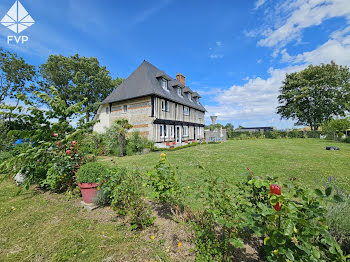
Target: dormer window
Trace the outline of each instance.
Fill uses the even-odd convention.
[[[166,79],[162,78],[161,81],[162,88],[165,90],[168,90],[168,81]]]
[[[191,102],[192,100],[192,98],[191,93],[187,93],[188,98]]]
[[[182,96],[182,92],[180,87],[178,87],[177,90],[177,94],[180,96]]]

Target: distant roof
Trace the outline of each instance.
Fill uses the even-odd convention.
[[[248,129],[273,129],[273,127],[243,127],[238,129],[241,129],[239,130]]]
[[[197,109],[201,111],[206,111],[201,103],[189,100],[188,97],[184,96],[180,97],[177,92],[174,86],[184,86],[178,81],[170,77],[163,71],[159,69],[147,61],[145,59],[142,64],[110,94],[102,103],[103,104],[126,100],[144,96],[152,95],[156,95],[187,106]],[[163,89],[160,82],[156,77],[162,77],[164,76],[169,80],[168,91]],[[192,93],[194,92],[188,87],[182,89]]]

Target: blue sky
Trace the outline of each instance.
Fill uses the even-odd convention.
[[[50,54],[71,55],[77,53],[84,56],[93,56],[98,58],[101,64],[106,66],[114,77],[126,77],[145,59],[174,77],[178,71],[186,76],[186,84],[202,95],[202,103],[208,110],[206,122],[210,122],[209,115],[216,114],[220,123],[230,122],[236,125],[253,126],[260,125],[284,128],[293,126],[293,121],[281,120],[276,113],[278,90],[286,73],[301,70],[309,64],[329,63],[332,59],[339,64],[350,66],[350,0],[271,0],[199,1],[151,0],[143,1],[129,0],[117,1],[75,0],[47,1],[40,0],[20,0],[35,21],[34,25],[20,34],[29,36],[29,41],[24,44],[7,44],[7,36],[15,33],[0,25],[0,45],[5,49],[16,52],[30,63],[38,65],[44,62]],[[0,16],[3,17],[15,1],[0,0]]]

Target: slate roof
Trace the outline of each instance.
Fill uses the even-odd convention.
[[[177,80],[172,78],[156,67],[147,61],[145,59],[142,64],[109,95],[102,103],[103,104],[111,103],[135,98],[144,96],[155,95],[169,100],[181,104],[194,108],[201,111],[206,111],[202,104],[191,101],[184,95],[181,97],[178,95],[175,86],[184,86]],[[158,78],[164,76],[170,80],[168,83],[168,92],[162,88],[161,83]],[[187,87],[183,89],[185,89],[192,93],[194,92]]]

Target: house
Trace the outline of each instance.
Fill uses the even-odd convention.
[[[99,121],[94,125],[93,130],[100,133],[104,132],[106,127],[109,127],[117,119],[127,119],[133,127],[130,131],[138,130],[140,134],[155,142],[156,147],[164,147],[170,144],[175,146],[182,145],[190,141],[195,141],[204,139],[204,117],[206,110],[200,102],[200,95],[185,85],[185,78],[182,74],[178,73],[174,79],[147,61],[143,61],[141,65],[117,88],[105,99],[99,107],[94,119]]]
[[[273,131],[273,127],[249,127],[245,128],[241,128],[234,131],[241,132],[260,132]]]

